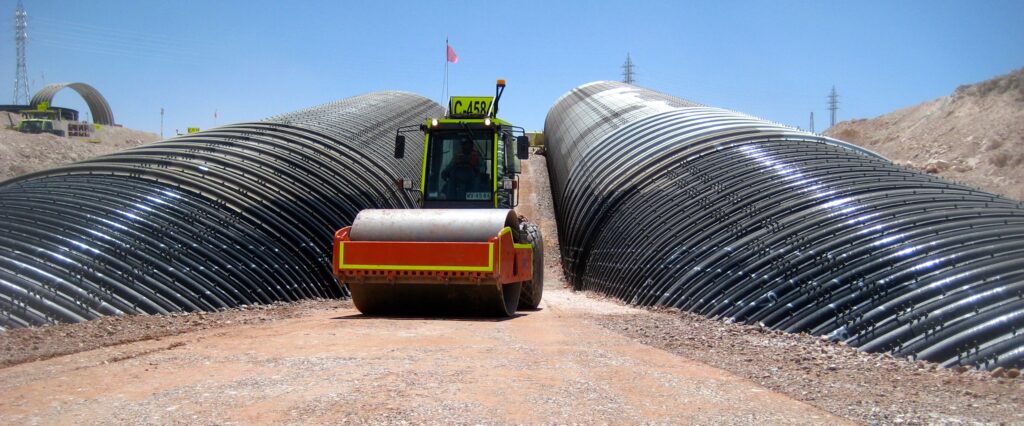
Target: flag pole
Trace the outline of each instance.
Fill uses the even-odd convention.
[[[446,44],[444,58],[444,78],[442,92],[442,97],[440,103],[446,108],[447,103],[448,79],[448,58],[449,40],[446,36]]]

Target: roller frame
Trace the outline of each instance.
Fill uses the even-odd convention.
[[[344,227],[334,234],[333,271],[339,281],[348,285],[381,284],[444,284],[467,285],[509,285],[530,280],[532,276],[532,244],[514,243],[511,227],[504,227],[494,236],[482,242],[394,241],[353,241],[350,237],[352,227]]]

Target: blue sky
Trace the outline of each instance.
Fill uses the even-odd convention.
[[[814,111],[819,132],[828,122],[826,95],[834,83],[841,97],[839,119],[870,117],[951,93],[960,84],[980,81],[1024,66],[1024,1],[716,1],[712,2],[580,1],[461,2],[399,1],[350,2],[332,1],[116,1],[25,0],[29,21],[28,67],[34,90],[49,82],[78,81],[93,85],[110,100],[117,121],[129,127],[159,132],[161,107],[166,108],[165,135],[192,125],[206,129],[217,124],[254,120],[366,92],[387,89],[411,91],[440,101],[446,36],[461,59],[450,67],[451,94],[491,94],[496,77],[509,80],[502,104],[502,116],[529,129],[541,129],[551,103],[571,88],[590,81],[621,78],[621,67],[628,51],[637,65],[637,84],[710,105],[725,107],[806,128],[809,112]],[[15,66],[13,34],[14,0],[0,0],[0,76],[5,83],[0,103],[11,102]],[[59,94],[54,104],[87,111],[83,102],[70,90]]]

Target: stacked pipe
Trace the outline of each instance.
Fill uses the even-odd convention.
[[[639,305],[673,307],[729,321],[760,323],[776,329],[822,335],[868,350],[933,361],[945,366],[1024,367],[1024,205],[1012,200],[895,165],[877,155],[847,143],[723,109],[713,108],[622,83],[596,82],[577,87],[557,101],[546,118],[545,133],[565,272],[575,288],[602,292]]]
[[[360,209],[414,207],[413,199],[395,185],[395,179],[418,175],[421,154],[412,149],[402,161],[393,158],[393,134],[398,126],[416,124],[443,112],[439,105],[425,98],[401,92],[381,92],[359,96],[261,121],[230,125],[149,144],[121,152],[23,176],[0,184],[0,325],[4,328],[87,320],[103,315],[214,310],[233,306],[345,295],[330,273],[330,249],[334,230],[350,224]]]

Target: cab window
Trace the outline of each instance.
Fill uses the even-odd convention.
[[[431,134],[427,161],[426,192],[426,200],[487,201],[492,200],[493,142],[493,132],[480,131],[470,132],[455,131],[449,132],[436,132]]]

